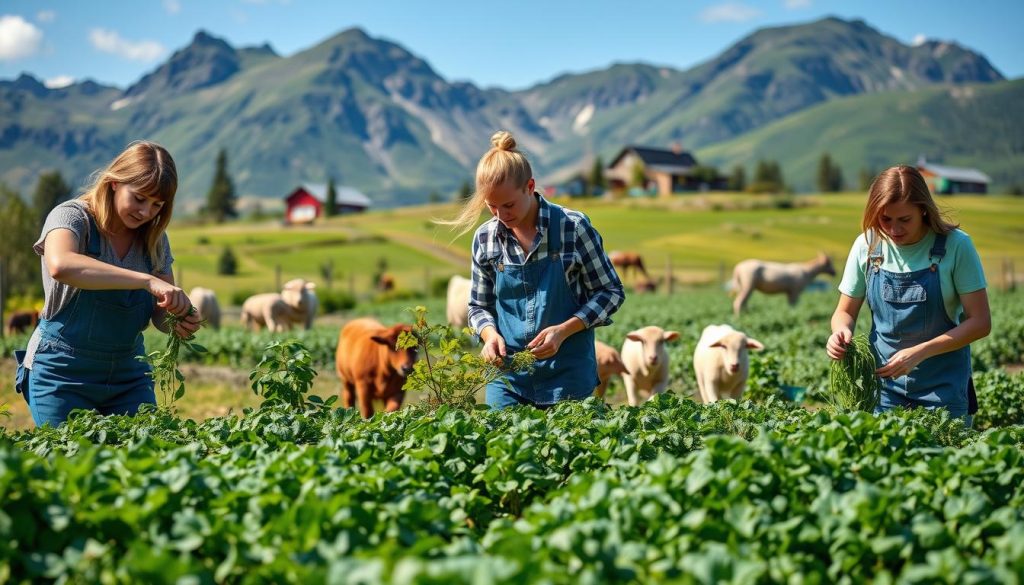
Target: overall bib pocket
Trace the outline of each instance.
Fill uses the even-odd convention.
[[[925,334],[929,318],[929,308],[927,290],[921,284],[914,282],[887,282],[882,285],[881,294],[882,300],[889,304],[889,310],[893,312],[892,322],[900,324],[898,330],[893,332],[905,341],[917,340]]]

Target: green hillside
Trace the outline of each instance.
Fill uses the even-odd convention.
[[[234,291],[265,291],[274,289],[276,267],[280,265],[282,281],[301,276],[324,285],[319,266],[331,260],[335,270],[335,287],[346,291],[351,284],[358,296],[369,296],[372,275],[382,257],[401,291],[422,293],[432,281],[456,273],[469,274],[470,234],[452,241],[452,233],[431,223],[431,218],[453,216],[455,207],[447,205],[395,209],[327,220],[313,227],[284,227],[277,223],[221,226],[174,227],[170,233],[177,271],[182,272],[185,288],[201,285],[213,288],[226,301]],[[666,201],[650,199],[617,201],[578,200],[560,202],[587,213],[603,236],[606,249],[634,250],[643,254],[654,276],[663,276],[671,263],[674,278],[683,283],[714,283],[738,261],[750,257],[784,261],[810,260],[820,249],[832,255],[839,271],[858,229],[864,197],[859,194],[797,197],[795,209],[776,209],[769,198],[743,195],[718,194],[711,196],[679,196]],[[944,197],[940,202],[976,241],[992,285],[998,285],[1003,258],[1016,258],[1019,272],[1024,269],[1024,197]],[[230,245],[240,261],[239,276],[216,276],[216,259],[225,245]]]
[[[994,191],[1006,191],[1013,184],[1024,184],[1024,79],[988,84],[925,89],[914,92],[893,92],[864,95],[834,100],[795,114],[738,138],[699,150],[697,159],[727,169],[736,164],[746,164],[750,173],[754,161],[764,158],[777,160],[783,168],[787,182],[797,191],[813,190],[818,161],[825,151],[841,165],[848,187],[854,187],[860,168],[864,166],[876,172],[898,163],[914,163],[920,154],[945,165],[975,167],[989,175],[994,181]]]

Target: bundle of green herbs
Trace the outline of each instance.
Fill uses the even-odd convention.
[[[162,351],[155,351],[137,358],[150,364],[152,370],[149,374],[161,396],[160,406],[167,407],[185,395],[185,377],[178,367],[180,349],[184,346],[196,353],[206,353],[207,349],[194,341],[194,334],[184,339],[176,333],[176,326],[187,317],[167,312],[164,319],[164,324],[168,331],[166,348]],[[207,320],[203,319],[199,323],[204,326]],[[191,308],[190,315],[195,313],[195,307]]]
[[[840,360],[832,360],[829,375],[829,383],[830,391],[828,397],[830,404],[837,410],[859,410],[872,412],[879,402],[881,389],[879,380],[875,372],[877,365],[867,337],[862,334],[855,335],[847,346],[845,356]]]

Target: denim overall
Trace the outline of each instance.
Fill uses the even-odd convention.
[[[544,328],[562,323],[574,315],[581,307],[568,285],[561,256],[562,223],[566,216],[560,207],[552,205],[548,236],[548,255],[539,255],[523,265],[505,265],[500,257],[491,259],[496,275],[495,293],[497,298],[497,330],[504,338],[508,355],[521,351]],[[582,399],[591,395],[598,382],[593,329],[587,328],[566,338],[554,357],[536,361],[534,373],[514,372],[486,386],[486,402],[493,409],[520,404],[544,407],[565,399]],[[503,382],[511,384],[511,390]]]
[[[947,315],[943,301],[938,266],[945,254],[946,235],[938,234],[929,253],[931,267],[908,273],[893,273],[880,268],[882,257],[874,254],[868,260],[867,291],[866,298],[872,313],[871,347],[880,368],[898,351],[937,337],[957,326]],[[876,413],[900,407],[947,408],[952,416],[965,418],[969,425],[968,406],[968,383],[971,376],[971,362],[969,345],[957,350],[934,356],[923,361],[908,374],[897,378],[883,378],[881,397]]]
[[[71,409],[94,409],[103,414],[134,414],[142,403],[155,403],[154,384],[149,375],[150,365],[135,358],[144,354],[142,330],[146,327],[155,307],[155,299],[147,290],[79,290],[70,304],[49,319],[42,319],[39,325],[40,340],[28,378],[27,396],[31,413],[37,426],[47,423],[55,426],[65,421]],[[96,259],[100,256],[100,235],[93,218],[89,216],[89,237],[86,254]],[[151,260],[146,256],[147,265],[151,271]]]

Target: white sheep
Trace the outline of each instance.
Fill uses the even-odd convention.
[[[447,293],[446,315],[448,324],[457,332],[468,325],[468,307],[470,299],[471,285],[471,280],[459,275],[453,275],[448,282]]]
[[[814,259],[806,262],[790,263],[769,262],[755,259],[744,260],[734,267],[732,282],[732,291],[736,296],[733,302],[733,313],[738,316],[745,306],[754,289],[766,294],[785,293],[790,306],[795,305],[801,293],[816,276],[822,273],[835,276],[835,271],[830,257],[822,252]]]
[[[621,358],[627,372],[622,375],[629,405],[636,407],[639,403],[637,390],[649,391],[649,398],[658,393],[664,392],[668,382],[669,359],[664,344],[668,341],[674,341],[680,337],[676,331],[666,331],[656,326],[647,326],[628,333],[622,347]]]
[[[281,293],[265,293],[251,296],[243,303],[241,317],[243,325],[256,331],[265,325],[271,332],[281,332],[292,329],[295,324],[311,325],[310,306],[317,301],[312,292],[316,284],[300,278],[289,281],[285,284]]]
[[[191,302],[202,319],[206,320],[208,325],[214,329],[219,330],[221,322],[221,314],[218,302],[213,290],[206,288],[197,286],[192,289],[188,295]]]
[[[727,325],[708,325],[703,331],[695,349],[693,361],[700,401],[706,404],[713,403],[720,399],[730,399],[739,400],[742,396],[749,373],[749,359],[748,350],[764,350],[764,344]]]

